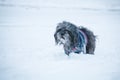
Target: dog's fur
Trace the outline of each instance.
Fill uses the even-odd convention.
[[[65,53],[66,55],[67,53],[68,57],[71,52],[77,53],[81,53],[82,52],[88,54],[94,54],[95,48],[95,41],[96,43],[95,34],[94,36],[93,32],[82,26],[78,27],[75,25],[69,22],[63,21],[63,22],[58,24],[56,30],[55,34],[54,35],[55,40],[56,44],[63,44]],[[79,36],[81,37],[79,40]],[[76,48],[75,50],[73,49]]]

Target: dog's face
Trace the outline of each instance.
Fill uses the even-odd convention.
[[[63,28],[59,29],[58,29],[55,34],[56,43],[58,44],[69,45],[71,41],[70,40],[72,39],[69,31]]]
[[[54,35],[56,44],[62,44],[64,47],[65,54],[69,55],[69,54],[71,51],[71,49],[73,45],[73,39],[74,39],[71,32],[69,30],[63,28],[56,30],[56,31]]]

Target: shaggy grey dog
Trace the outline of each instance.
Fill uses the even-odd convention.
[[[94,36],[93,32],[82,26],[77,27],[77,26],[69,22],[63,21],[63,22],[58,24],[56,28],[56,31],[54,35],[55,40],[56,44],[62,44],[64,48],[65,53],[66,55],[67,53],[68,57],[71,52],[78,53],[78,54],[82,52],[88,54],[94,54],[95,48],[95,41],[96,43],[95,34]]]

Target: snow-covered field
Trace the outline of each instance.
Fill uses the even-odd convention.
[[[0,0],[0,80],[120,80],[120,42],[119,44],[120,38],[119,36],[120,32],[120,0],[83,0],[85,1],[79,0],[59,0],[61,1],[53,0]],[[75,54],[72,53],[69,57],[65,55],[62,46],[56,46],[54,41],[54,37],[53,37],[57,23],[62,22],[63,20],[72,22],[77,25],[82,25],[92,30],[97,36],[97,43],[96,48],[95,55]]]

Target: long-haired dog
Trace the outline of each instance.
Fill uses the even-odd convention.
[[[54,35],[55,40],[56,44],[63,44],[64,50],[66,55],[67,53],[68,57],[71,52],[78,53],[78,54],[82,52],[88,54],[94,54],[95,48],[95,41],[96,43],[95,34],[94,36],[93,32],[82,26],[77,27],[77,26],[69,22],[63,21],[63,22],[58,24],[56,28],[56,31]]]

